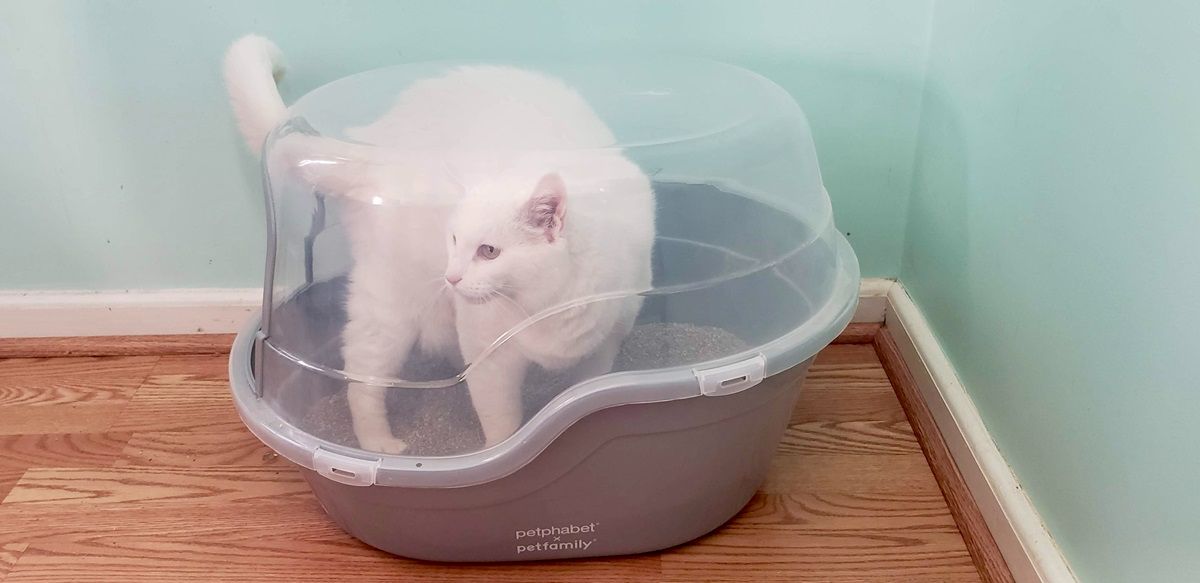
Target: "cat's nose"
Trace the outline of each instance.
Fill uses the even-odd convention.
[[[462,275],[458,274],[447,274],[445,277],[446,281],[451,285],[457,285],[462,279]]]

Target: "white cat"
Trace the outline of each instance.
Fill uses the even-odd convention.
[[[575,367],[583,377],[609,372],[622,338],[629,332],[642,303],[637,293],[650,288],[655,204],[649,179],[615,147],[615,137],[581,96],[561,82],[541,74],[509,67],[464,67],[411,85],[398,96],[395,106],[371,125],[345,131],[348,138],[374,147],[303,136],[276,149],[304,159],[342,162],[301,164],[301,175],[324,192],[354,201],[344,218],[354,264],[349,277],[346,324],[342,336],[346,371],[385,378],[397,374],[413,347],[430,352],[458,352],[469,365],[466,379],[488,446],[497,444],[518,429],[522,418],[521,389],[530,362],[555,371]],[[235,42],[226,57],[225,76],[238,124],[251,148],[259,150],[268,132],[289,116],[272,78],[282,73],[278,49],[266,39],[250,36]],[[351,382],[348,393],[355,433],[362,448],[387,453],[402,453],[407,446],[390,432],[382,388]],[[441,197],[443,204],[428,204],[429,197]]]

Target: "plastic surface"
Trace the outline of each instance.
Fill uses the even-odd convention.
[[[441,143],[374,143],[355,129],[379,120],[415,82],[443,77],[459,65],[451,63],[404,65],[355,75],[315,90],[292,106],[294,118],[271,135],[264,151],[271,237],[262,323],[252,325],[236,347],[230,367],[239,409],[250,428],[283,455],[340,483],[446,487],[485,483],[518,471],[576,421],[608,407],[752,390],[757,381],[797,366],[826,345],[848,323],[858,292],[858,263],[833,221],[806,121],[799,108],[781,88],[745,70],[706,61],[672,60],[629,63],[518,64],[571,87],[612,132],[613,142],[555,152],[552,144],[522,135],[488,149],[473,145],[470,161],[510,156],[583,167],[564,172],[567,224],[588,212],[629,212],[621,194],[644,183],[653,189],[653,205],[637,212],[654,227],[642,258],[650,277],[640,284],[636,277],[532,303],[526,290],[498,287],[484,308],[440,279],[460,276],[434,250],[445,248],[457,214],[477,187],[479,168],[461,168],[463,153]],[[474,379],[491,379],[487,367],[513,366],[499,357],[553,336],[574,313],[629,313],[596,319],[607,327],[595,350],[581,356],[521,364],[521,421],[509,438],[486,448],[467,390]],[[383,303],[394,302],[452,315],[444,321],[423,324],[422,339],[405,345],[377,342],[374,348],[396,351],[395,370],[347,365],[347,327],[365,318],[346,311],[367,264],[394,272],[396,287],[371,290]],[[418,446],[400,455],[361,451],[351,429],[344,396],[351,381],[384,393],[395,434]],[[347,192],[311,173],[333,167],[349,172],[404,172],[413,188],[383,193]],[[455,310],[508,310],[503,329],[468,339],[454,325]],[[414,237],[387,248],[362,240],[363,227],[403,230],[415,221],[439,234],[436,242]],[[634,227],[592,238],[600,251],[629,254]],[[448,424],[456,426],[422,451],[421,433]],[[422,343],[445,332],[435,351]],[[727,366],[735,375],[705,377]],[[370,318],[386,319],[386,311],[373,309]]]
[[[568,429],[531,463],[506,478],[470,487],[442,489],[374,486],[365,488],[345,486],[308,471],[304,472],[318,500],[339,526],[368,544],[403,556],[436,561],[524,561],[648,552],[688,542],[718,527],[744,507],[765,479],[778,442],[792,414],[809,362],[763,380],[756,388],[727,396],[619,406],[590,415]]]

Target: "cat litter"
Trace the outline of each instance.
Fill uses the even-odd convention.
[[[398,412],[389,416],[392,430],[410,445],[409,454],[420,456],[445,456],[475,451],[483,446],[483,438],[464,385],[445,389],[415,392],[394,391],[389,395],[388,410]],[[673,323],[651,323],[636,326],[624,340],[616,359],[616,368],[620,370],[647,370],[709,360],[723,355],[739,353],[750,347],[739,338],[722,328]],[[317,437],[332,442],[357,444],[351,428],[351,418],[345,393],[337,392],[315,402],[297,427]],[[526,381],[523,397],[524,411],[538,411],[557,395],[563,385],[553,372],[534,368]],[[433,369],[446,364],[424,359],[414,365],[416,375],[439,376]]]
[[[263,308],[240,333],[231,352],[230,377],[235,404],[246,426],[275,452],[296,464],[332,521],[366,543],[401,556],[440,561],[520,561],[640,553],[685,543],[721,526],[747,503],[763,481],[813,358],[846,327],[857,305],[858,261],[833,221],[806,118],[787,92],[756,74],[729,65],[686,59],[472,65],[418,62],[361,73],[317,88],[288,107],[268,90],[278,49],[263,39],[248,38],[231,48],[225,73],[243,134],[255,153],[262,151],[269,238]]]

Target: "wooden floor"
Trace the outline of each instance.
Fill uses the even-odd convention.
[[[766,485],[741,515],[720,530],[696,542],[664,552],[632,557],[513,565],[440,565],[397,559],[355,541],[327,520],[296,471],[253,438],[239,422],[229,398],[225,355],[85,357],[0,360],[0,580],[4,583],[182,581],[574,581],[976,581],[980,580],[950,512],[871,344],[842,344],[826,349],[813,367]]]

